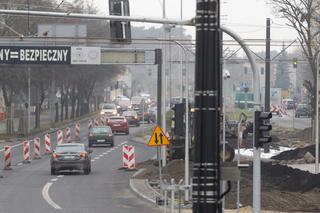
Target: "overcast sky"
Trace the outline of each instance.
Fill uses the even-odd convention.
[[[265,33],[266,18],[271,18],[271,36],[273,41],[280,41],[284,40],[288,42],[297,38],[295,31],[285,25],[285,20],[277,17],[273,14],[270,6],[266,4],[266,0],[222,0],[221,13],[222,11],[222,23],[229,28],[240,35],[244,39],[265,39]],[[162,0],[129,0],[130,4],[131,16],[162,17]],[[180,18],[180,4],[181,0],[166,0],[166,10],[167,18]],[[195,16],[196,0],[183,0],[183,19],[189,19]],[[108,0],[93,0],[99,7],[101,13],[108,13]],[[188,28],[188,33],[194,36],[194,28]],[[148,24],[139,23],[135,23],[132,25],[149,26]]]

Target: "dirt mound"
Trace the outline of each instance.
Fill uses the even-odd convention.
[[[297,169],[293,169],[293,168],[282,165],[269,163],[262,163],[261,165],[262,177],[262,181],[267,183],[271,187],[283,190],[294,192],[304,192],[312,190],[320,190],[320,174],[317,175]]]
[[[315,156],[315,145],[311,145],[301,148],[297,148],[293,150],[291,150],[285,151],[277,155],[272,157],[272,159],[277,160],[295,160],[299,159],[304,158],[305,155],[308,151],[311,155]]]

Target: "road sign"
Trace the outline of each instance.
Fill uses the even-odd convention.
[[[0,46],[0,64],[70,64],[70,47],[66,46]]]
[[[149,146],[157,146],[170,145],[170,141],[169,140],[162,130],[160,126],[156,126],[149,140],[148,145]]]

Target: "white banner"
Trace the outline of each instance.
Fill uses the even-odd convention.
[[[100,47],[71,47],[71,64],[83,64],[94,65],[101,64],[101,52]]]

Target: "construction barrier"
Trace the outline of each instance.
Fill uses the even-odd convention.
[[[30,142],[28,141],[23,141],[23,163],[30,163]]]
[[[13,169],[11,167],[11,147],[9,146],[4,146],[4,170],[9,170]]]
[[[57,133],[57,143],[58,145],[63,143],[63,131],[62,130],[58,130]]]
[[[104,125],[102,126],[106,125],[105,121],[105,117],[104,116],[100,118],[100,121],[101,125]]]
[[[71,143],[71,130],[68,126],[65,131],[66,131],[66,143]]]
[[[50,134],[46,134],[45,137],[45,154],[51,154],[51,145]]]
[[[80,123],[76,123],[75,128],[75,140],[80,140]]]
[[[92,127],[93,123],[91,119],[88,121],[88,136],[90,134]]]
[[[134,147],[131,145],[125,145],[122,147],[123,153],[123,168],[124,168],[131,169],[129,170],[135,169],[135,158]]]
[[[33,159],[39,159],[41,158],[40,149],[40,137],[39,139],[38,137],[34,139],[34,155]]]
[[[96,117],[94,125],[97,126],[99,126],[99,119],[97,118]]]

